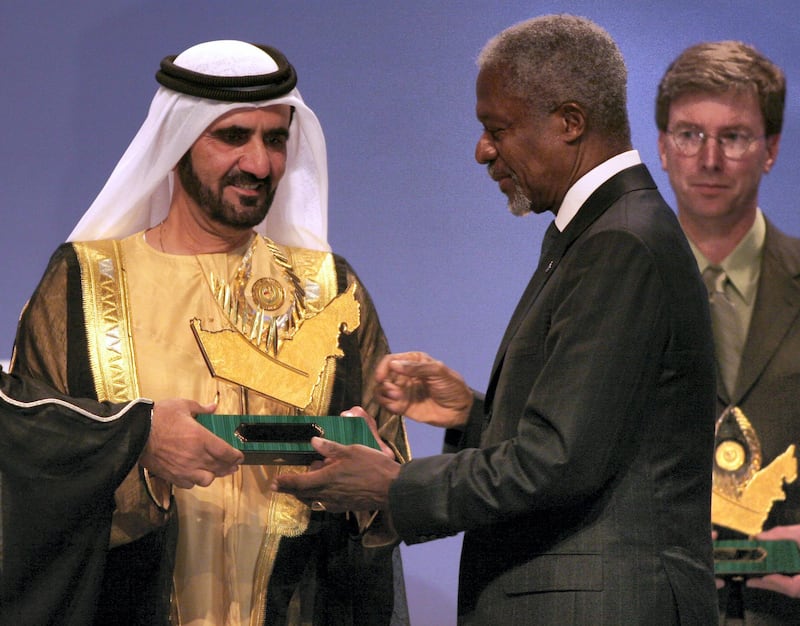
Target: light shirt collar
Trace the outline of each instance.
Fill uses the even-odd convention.
[[[757,208],[754,223],[742,239],[728,256],[719,265],[725,272],[734,288],[748,305],[752,304],[756,294],[766,233],[766,223],[761,209]],[[712,264],[690,240],[690,246],[698,264],[701,273]]]
[[[557,212],[555,223],[558,229],[562,232],[578,212],[580,208],[594,191],[613,176],[623,170],[642,163],[638,150],[631,150],[619,154],[603,162],[585,174],[572,185],[567,192]]]

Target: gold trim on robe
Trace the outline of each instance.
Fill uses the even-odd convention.
[[[216,333],[233,328],[211,290],[209,276],[234,278],[245,252],[188,256],[162,254],[148,245],[142,232],[117,242],[95,242],[75,245],[81,265],[91,366],[101,400],[145,395],[157,401],[176,396],[207,402],[219,395],[218,413],[281,413],[328,414],[337,366],[336,354],[326,358],[320,370],[311,374],[318,378],[305,407],[292,406],[247,388],[242,381],[229,381],[213,377],[191,332],[190,319],[198,318],[203,328]],[[243,466],[235,475],[216,479],[208,488],[176,489],[180,527],[176,572],[176,599],[173,613],[181,624],[242,626],[258,623],[265,610],[266,592],[281,537],[302,535],[309,523],[310,509],[290,496],[272,493],[268,488],[277,472],[306,471],[301,467],[279,466]],[[338,295],[334,258],[331,254],[279,246],[302,284],[312,286],[306,296],[309,319],[318,314]],[[284,284],[285,294],[293,294],[282,269],[275,266],[267,247],[256,240],[253,255],[253,278],[269,277]],[[326,325],[326,332],[343,332],[339,324]],[[289,297],[277,316],[292,306]]]
[[[389,349],[371,299],[348,264],[329,253],[287,248],[252,238],[254,265],[247,267],[249,244],[227,254],[166,255],[147,243],[144,231],[117,242],[74,243],[53,257],[19,324],[28,339],[18,344],[20,362],[67,392],[72,368],[91,376],[90,396],[95,388],[101,400],[146,396],[157,402],[174,397],[192,398],[202,404],[216,402],[217,413],[332,414],[358,403],[377,419],[379,432],[401,461],[410,458],[402,418],[382,410],[375,397],[375,382],[370,373]],[[173,624],[245,626],[263,614],[267,585],[281,597],[274,606],[282,613],[292,592],[288,623],[293,626],[310,620],[321,611],[342,613],[334,619],[347,623],[349,615],[384,624],[394,607],[404,612],[391,578],[398,573],[392,558],[397,538],[381,515],[353,515],[314,514],[312,530],[322,543],[314,548],[317,537],[295,541],[280,539],[305,530],[311,511],[290,496],[274,494],[269,487],[279,471],[306,471],[284,466],[244,466],[235,474],[217,479],[208,487],[175,490],[176,512],[180,519],[175,556]],[[231,318],[212,287],[215,276],[233,286],[243,269],[253,269],[242,293],[231,290],[229,296],[264,309],[257,328],[267,355],[277,355],[303,321],[317,315],[331,299],[350,288],[360,311],[358,331],[339,344],[354,370],[335,377],[340,360],[328,353],[310,402],[303,408],[257,392],[240,383],[213,377],[188,323],[195,316],[210,333],[232,329]],[[81,295],[81,313],[86,320],[85,360],[68,353],[67,336],[81,338],[81,328],[70,325],[76,312],[69,307]],[[292,562],[291,570],[306,565],[299,582],[273,572],[276,551],[280,562]],[[128,529],[118,542],[130,541],[145,531]],[[370,571],[358,590],[348,591],[348,583],[366,574]],[[329,590],[336,589],[336,602],[320,606]],[[77,257],[80,283],[74,283],[71,260]],[[143,494],[147,509],[169,518]],[[142,475],[132,474],[132,484],[142,493]]]
[[[130,311],[127,298],[128,294],[118,241],[109,240],[74,244],[81,271],[81,280],[90,366],[98,401],[124,402],[140,396],[135,357],[130,328]],[[172,496],[171,486],[161,479],[147,474],[137,464],[115,492],[116,508],[113,515],[109,546],[114,547],[134,541],[167,522]]]

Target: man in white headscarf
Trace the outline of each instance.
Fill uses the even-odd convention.
[[[372,371],[388,347],[371,300],[347,261],[329,251],[327,240],[327,168],[324,138],[318,120],[299,95],[294,68],[278,50],[236,41],[203,42],[163,61],[156,77],[160,85],[146,120],[94,203],[53,257],[21,320],[15,349],[14,370],[40,377],[69,393],[113,400],[143,395],[156,399],[178,395],[207,402],[217,398],[216,414],[335,415],[357,404],[372,408],[380,435],[398,460],[408,459],[407,438],[400,418],[380,409],[373,397]],[[399,624],[407,618],[395,536],[378,515],[331,515],[319,504],[313,511],[293,498],[272,493],[269,487],[277,473],[305,470],[288,465],[245,465],[237,474],[191,490],[175,489],[145,471],[133,471],[119,491],[98,623],[163,623],[170,612],[174,624]],[[175,564],[173,600],[169,601],[173,560]]]

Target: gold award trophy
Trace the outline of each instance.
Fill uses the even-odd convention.
[[[800,572],[800,553],[795,541],[758,541],[751,538],[761,531],[774,503],[785,499],[783,485],[793,483],[797,477],[797,461],[795,457],[795,446],[791,445],[763,469],[761,447],[756,432],[742,411],[737,407],[728,407],[717,420],[713,469],[711,513],[712,523],[747,535],[748,539],[714,541],[715,573],[720,576],[747,577],[777,573],[792,574]]]
[[[244,453],[246,464],[307,464],[319,457],[310,445],[311,436],[322,436],[340,443],[357,443],[380,449],[366,422],[362,418],[314,415],[315,399],[322,387],[328,360],[344,356],[339,341],[342,334],[350,334],[360,326],[360,305],[355,296],[357,287],[355,283],[323,305],[314,306],[306,300],[319,300],[320,285],[309,283],[318,296],[310,299],[286,256],[269,239],[256,237],[232,281],[223,280],[211,274],[209,282],[214,297],[229,323],[229,327],[214,331],[204,329],[201,319],[193,318],[190,325],[212,375],[276,400],[294,408],[298,413],[290,415],[198,415],[198,421]],[[255,275],[252,267],[254,256],[265,252],[265,245],[271,262],[282,270],[279,278]]]

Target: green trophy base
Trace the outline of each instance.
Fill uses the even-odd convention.
[[[715,575],[719,577],[733,576],[737,577],[760,576],[776,573],[791,575],[800,573],[800,551],[796,542],[788,541],[719,540],[714,542]]]
[[[258,465],[282,464],[287,465],[307,465],[322,458],[310,445],[311,436],[319,436],[343,444],[360,444],[381,450],[365,420],[361,417],[329,416],[255,415],[232,415],[198,414],[197,421],[231,445],[244,453],[244,463]]]

